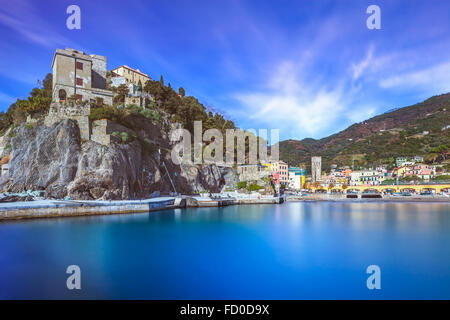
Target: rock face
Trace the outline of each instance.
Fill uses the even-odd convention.
[[[0,138],[0,159],[9,154],[11,150],[9,149],[11,148],[10,143],[11,138],[10,136],[11,128],[10,128],[6,130],[5,134],[1,137]]]
[[[77,171],[77,165],[80,152],[80,138],[79,129],[73,121],[65,120],[49,128],[39,123],[32,126],[23,125],[16,130],[16,136],[12,138],[11,142],[12,146],[12,155],[9,165],[9,170],[8,174],[11,179],[8,184],[8,191],[15,192],[19,192],[27,190],[46,190],[51,197],[60,198],[64,196],[67,192],[67,184],[73,180]]]
[[[81,146],[81,150],[78,158],[77,171],[75,176],[68,186],[68,196],[72,199],[96,199],[100,198],[111,199],[126,199],[139,197],[139,175],[142,166],[141,151],[140,145],[137,141],[124,145],[104,146],[96,142],[88,141]]]
[[[67,119],[47,127],[41,121],[33,125],[23,125],[15,130],[15,137],[11,138],[12,152],[8,175],[1,178],[0,185],[3,191],[18,192],[29,190],[45,190],[49,198],[89,200],[96,199],[133,199],[146,198],[156,194],[168,194],[176,190],[178,193],[191,194],[202,191],[219,192],[227,182],[234,181],[231,168],[219,168],[214,165],[192,166],[173,164],[170,155],[171,146],[168,136],[171,124],[167,120],[156,124],[142,117],[136,119],[126,119],[134,127],[116,125],[119,132],[128,132],[129,139],[123,141],[120,136],[111,136],[111,144],[106,146],[93,141],[81,141],[79,129],[75,121]]]

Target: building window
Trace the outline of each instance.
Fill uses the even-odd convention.
[[[83,84],[83,79],[79,78],[76,78],[76,85],[82,86]]]
[[[76,100],[81,101],[83,97],[82,95],[78,94],[76,94]]]
[[[81,62],[76,62],[76,69],[81,70],[83,70],[83,63]]]
[[[62,102],[65,102],[66,101],[66,97],[67,95],[65,90],[64,89],[60,89],[58,93],[59,100]]]

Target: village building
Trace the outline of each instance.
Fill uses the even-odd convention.
[[[270,172],[273,174],[278,173],[279,180],[281,184],[283,184],[288,185],[289,181],[288,164],[280,160],[278,161],[274,161],[270,162]]]
[[[304,184],[305,184],[306,176],[306,170],[296,167],[289,167],[288,171],[289,179],[289,186],[288,184],[289,189],[296,190],[301,190]]]
[[[382,178],[384,176],[375,170],[359,170],[357,171],[352,171],[350,177],[350,185],[352,186],[356,186],[360,185],[369,186],[379,185]]]
[[[135,70],[126,66],[122,66],[115,69],[110,72],[110,76],[108,78],[109,83],[112,88],[116,88],[121,85],[125,85],[128,89],[128,93],[125,99],[125,105],[136,105],[141,107],[145,107],[150,101],[154,99],[153,95],[147,93],[143,91],[143,87],[148,80],[150,80],[149,76],[140,72],[139,69]]]
[[[124,78],[126,83],[130,83],[135,85],[136,86],[140,85],[138,84],[140,83],[142,87],[150,78],[147,74],[143,73],[138,69],[134,69],[126,65],[123,65],[119,67],[112,70],[112,77],[119,76]]]
[[[246,164],[242,165],[237,166],[237,172],[239,176],[239,181],[257,181],[269,176],[269,171],[266,170],[266,167],[260,164]]]

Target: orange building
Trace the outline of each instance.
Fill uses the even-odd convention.
[[[270,168],[272,173],[279,173],[279,179],[280,183],[285,184],[287,185],[289,182],[289,177],[288,164],[280,160],[271,163]]]

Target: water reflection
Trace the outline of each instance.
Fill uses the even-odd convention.
[[[232,299],[372,298],[365,286],[365,268],[372,263],[382,266],[384,288],[378,297],[393,298],[450,298],[450,205],[445,203],[397,203],[377,201],[342,202],[313,202],[289,202],[281,205],[253,205],[216,208],[178,209],[138,214],[83,217],[10,222],[0,224],[0,298],[78,298]],[[64,288],[66,267],[71,264],[79,264],[86,278],[83,293],[75,297]]]

